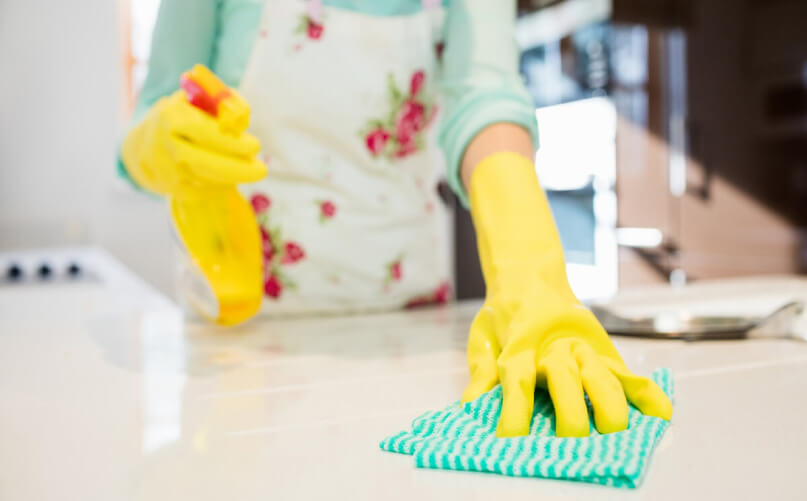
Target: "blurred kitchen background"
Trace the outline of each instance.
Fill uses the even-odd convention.
[[[536,103],[541,139],[536,165],[552,205],[564,245],[573,287],[584,298],[604,297],[625,286],[764,274],[804,273],[807,269],[807,26],[807,2],[801,0],[521,0],[517,36],[522,49],[521,70]],[[480,291],[479,277],[466,284],[458,273],[460,291]],[[467,220],[457,224],[460,242],[471,239]]]
[[[536,164],[560,229],[574,289],[585,299],[605,297],[626,286],[666,282],[680,283],[718,277],[807,272],[807,29],[807,2],[802,0],[519,0],[518,42],[523,51],[520,67],[535,103],[542,138]],[[116,149],[148,62],[149,38],[160,0],[83,0],[79,2],[0,1],[0,97],[0,251],[66,245],[103,247],[143,278],[165,292],[174,290],[170,229],[163,203],[133,190],[115,174]],[[457,245],[456,284],[459,297],[475,297],[484,293],[468,214],[458,208],[454,219]]]

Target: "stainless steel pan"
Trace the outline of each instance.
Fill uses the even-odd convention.
[[[690,341],[701,340],[716,340],[762,338],[776,338],[795,339],[807,342],[807,330],[799,331],[795,328],[797,319],[805,310],[805,304],[801,302],[790,302],[766,317],[716,316],[692,316],[683,311],[666,312],[644,317],[623,317],[612,312],[605,306],[593,306],[592,310],[607,331],[614,335],[686,340]]]

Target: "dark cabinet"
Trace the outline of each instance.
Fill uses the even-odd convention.
[[[642,87],[614,91],[626,103],[644,100],[648,111],[638,120],[623,103],[618,134],[618,175],[619,225],[658,228],[664,235],[664,243],[656,248],[623,248],[620,252],[620,283],[624,285],[667,280],[670,274],[695,279],[755,274],[804,272],[807,265],[805,242],[807,223],[807,80],[803,72],[807,64],[807,1],[744,2],[728,0],[699,0],[665,8],[675,14],[667,20],[660,16],[648,20],[647,5],[635,12],[629,10],[632,2],[615,2],[614,23],[647,21],[643,26],[648,32],[648,80]]]
[[[602,7],[607,0],[520,0],[519,9],[527,17],[543,13],[546,22],[521,22],[518,30],[524,51],[522,69],[538,106],[606,95],[617,109],[616,154],[616,229],[618,279],[620,287],[673,280],[692,280],[758,274],[807,272],[807,24],[807,0],[611,0],[610,9]],[[461,297],[479,295],[483,289],[473,245],[473,231],[467,216],[460,212],[457,220],[458,286]],[[605,29],[603,54],[607,59],[606,83],[599,82],[594,89],[580,73],[577,62],[586,62],[577,46],[592,36],[600,37]],[[562,231],[588,232],[554,207]],[[535,73],[523,62],[531,57],[544,62]],[[549,61],[557,59],[558,74],[547,78]],[[593,14],[610,11],[610,20]],[[537,32],[537,25],[558,33]],[[600,65],[587,64],[589,70]]]

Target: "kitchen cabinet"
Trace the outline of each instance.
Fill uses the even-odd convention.
[[[648,80],[642,86],[624,89],[616,82],[615,95],[622,97],[618,144],[617,177],[620,225],[659,229],[664,235],[663,246],[620,250],[620,286],[667,280],[671,274],[678,278],[700,279],[753,274],[800,272],[806,269],[805,238],[807,219],[807,89],[801,72],[807,60],[807,32],[797,26],[807,15],[807,2],[735,2],[727,0],[705,0],[692,3],[683,2],[675,12],[687,12],[667,20],[656,18],[651,25],[635,25],[647,30]],[[625,7],[631,2],[616,2],[614,22],[644,18]],[[644,101],[647,113],[637,117],[629,105]]]
[[[617,111],[616,149],[616,225],[619,286],[762,274],[807,272],[807,79],[804,72],[807,67],[807,2],[800,0],[612,0],[609,7],[596,0],[525,0],[518,3],[525,20],[517,24],[518,41],[540,44],[524,46],[522,69],[538,107],[592,97],[584,92],[600,92],[612,100]],[[460,211],[457,216],[458,286],[460,297],[480,297],[484,288],[477,266],[471,221]],[[588,26],[597,26],[589,35],[607,28],[605,58],[608,62],[606,84],[592,90],[585,73],[577,71],[582,37],[576,36]],[[596,6],[608,19],[591,19],[593,9],[580,6]],[[537,72],[524,65],[524,57],[540,61]],[[559,68],[556,75],[547,70],[553,56]],[[555,39],[536,28],[550,26]],[[588,13],[575,22],[577,13]]]

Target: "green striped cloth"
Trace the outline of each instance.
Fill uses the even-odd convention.
[[[631,406],[629,412],[629,427],[626,431],[609,434],[599,434],[591,422],[591,436],[583,438],[559,438],[554,435],[555,422],[552,403],[547,391],[536,390],[533,416],[529,436],[499,439],[494,435],[501,404],[501,387],[497,388],[462,406],[457,402],[437,411],[427,412],[413,421],[411,430],[403,431],[385,439],[380,443],[381,450],[413,455],[417,467],[498,473],[503,475],[574,480],[619,487],[634,488],[638,486],[654,449],[669,423],[663,419],[645,416]],[[672,375],[670,369],[657,369],[651,377],[673,399]]]

